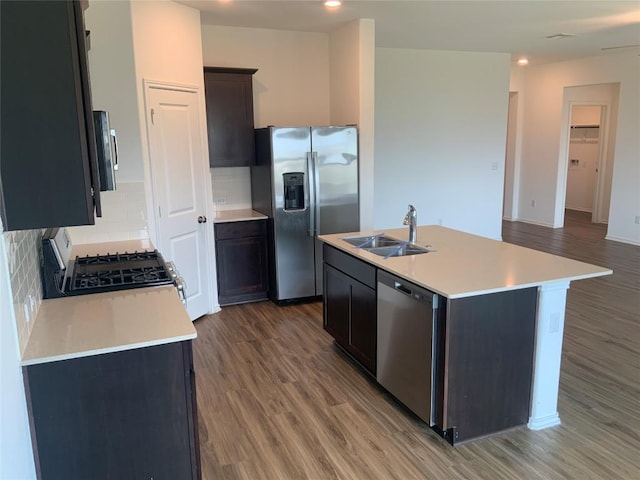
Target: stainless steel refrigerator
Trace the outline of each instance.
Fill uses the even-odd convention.
[[[252,205],[254,209],[268,216],[270,277],[269,296],[273,301],[284,301],[322,295],[322,244],[316,239],[319,234],[359,231],[358,138],[356,126],[327,127],[270,127],[256,130],[256,165],[251,168]]]

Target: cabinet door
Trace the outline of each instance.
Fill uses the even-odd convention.
[[[48,479],[197,479],[200,475],[194,386],[191,382],[192,355],[190,341],[28,366],[24,370],[31,426],[39,478]]]
[[[351,291],[351,280],[349,277],[325,263],[324,266],[324,329],[344,348],[349,349],[349,334]]]
[[[250,166],[255,163],[255,150],[253,108],[252,75],[257,70],[251,69],[228,69],[205,67],[205,90],[210,167]]]
[[[268,288],[268,267],[266,225],[266,220],[220,223],[215,225],[216,247],[216,257],[218,281],[219,304],[226,305],[264,299],[265,300]]]
[[[349,343],[351,353],[371,372],[375,374],[376,370],[376,359],[377,315],[376,294],[375,290],[360,283],[354,280],[351,284],[351,306],[350,329],[350,339]]]
[[[23,2],[0,2],[1,34],[1,131],[0,170],[4,228],[11,230],[94,224],[94,207],[99,210],[99,184],[97,174],[95,141],[87,66],[83,12],[79,2],[53,1],[27,1]]]

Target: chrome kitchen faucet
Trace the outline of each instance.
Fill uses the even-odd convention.
[[[417,211],[413,205],[408,205],[409,210],[404,217],[403,221],[403,225],[409,225],[409,243],[415,244],[417,240]]]

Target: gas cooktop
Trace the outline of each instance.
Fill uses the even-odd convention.
[[[81,291],[88,293],[168,284],[173,282],[160,253],[155,250],[149,251],[126,253],[120,253],[81,257],[77,257],[73,265],[73,270],[68,283],[67,289],[72,292]]]
[[[68,256],[71,249],[68,238],[56,229],[48,229],[43,236],[42,247],[42,260],[43,298],[49,298],[105,292],[128,289],[174,284],[184,300],[184,283],[172,264],[166,264],[161,254],[156,250],[151,250],[83,256],[70,261]]]

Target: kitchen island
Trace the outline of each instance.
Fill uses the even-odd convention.
[[[384,258],[362,248],[357,248],[343,239],[384,233],[401,240],[409,238],[407,228],[325,235],[321,237],[325,246],[349,257],[352,265],[345,278],[355,279],[375,292],[375,283],[355,277],[353,265],[361,264],[379,271],[385,271],[435,293],[442,298],[439,317],[434,321],[438,327],[434,332],[438,344],[435,354],[434,409],[445,437],[453,443],[477,437],[526,422],[530,429],[548,428],[560,423],[557,404],[566,294],[571,281],[611,274],[609,269],[572,260],[438,226],[423,226],[418,228],[416,245],[429,246],[430,253]],[[462,414],[468,420],[483,416],[472,394],[484,395],[487,388],[494,388],[483,398],[487,405],[514,393],[523,399],[518,409],[529,414],[525,422],[504,419],[470,427],[468,436],[457,437],[455,421]],[[519,353],[519,371],[508,364],[510,335],[526,349],[525,333],[530,336],[531,353],[528,367],[524,352]],[[530,377],[530,392],[519,388],[516,393],[509,390],[510,379],[519,378],[526,374]],[[484,375],[485,387],[481,383],[471,393],[453,382],[452,374],[459,374],[457,382],[479,382]],[[497,341],[483,352],[479,341],[493,342],[494,337]],[[348,333],[347,338],[368,338],[358,331]],[[359,349],[345,348],[361,363],[366,365],[358,356]],[[325,328],[336,337],[326,325],[334,320],[327,317],[325,307]],[[491,374],[492,367],[496,369],[495,379]],[[365,310],[359,305],[355,312]],[[456,415],[451,414],[451,409],[457,409]],[[498,418],[501,412],[493,412]]]

